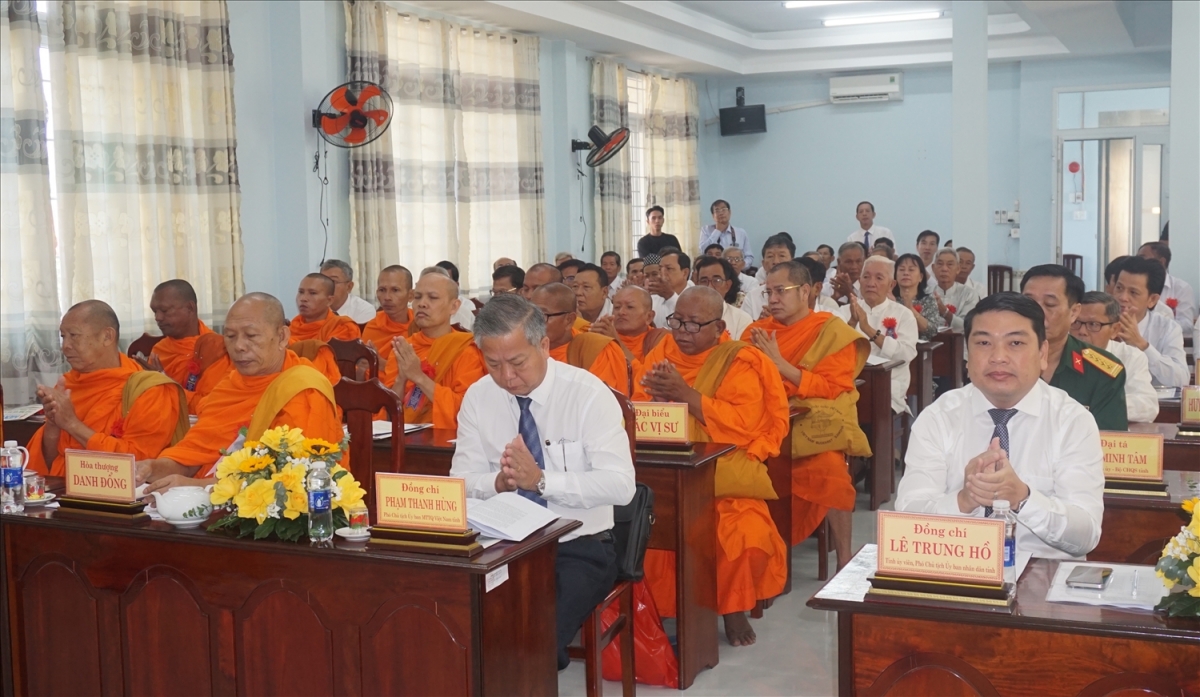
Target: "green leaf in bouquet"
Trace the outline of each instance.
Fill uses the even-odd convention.
[[[268,517],[263,523],[257,526],[254,533],[254,540],[263,539],[269,536],[274,532],[277,519]]]

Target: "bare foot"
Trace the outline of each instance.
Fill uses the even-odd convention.
[[[727,638],[732,646],[746,646],[753,645],[756,641],[756,635],[744,611],[728,614],[723,616]]]

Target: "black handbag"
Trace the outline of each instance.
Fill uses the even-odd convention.
[[[618,581],[641,581],[644,575],[643,562],[654,522],[654,491],[645,485],[638,482],[635,486],[635,492],[629,504],[614,507],[614,520],[613,535],[618,567]]]

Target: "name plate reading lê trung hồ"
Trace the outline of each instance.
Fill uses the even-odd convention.
[[[386,527],[458,533],[468,530],[466,503],[465,480],[461,478],[376,472],[376,509],[377,525]]]
[[[65,462],[65,492],[68,497],[120,503],[132,503],[136,501],[134,478],[134,466],[135,458],[133,454],[112,453],[67,449],[64,454]]]
[[[1160,433],[1134,433],[1119,431],[1100,431],[1105,479],[1113,480],[1163,481],[1163,458],[1164,436]]]
[[[686,403],[648,402],[632,402],[636,418],[636,440],[640,442],[659,443],[686,444],[690,442],[688,434],[688,407]]]
[[[878,523],[878,574],[904,578],[918,578],[953,582],[986,584],[998,586],[1003,584],[1004,520],[881,511],[877,511]]]

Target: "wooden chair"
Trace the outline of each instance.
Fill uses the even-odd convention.
[[[349,341],[337,339],[330,339],[327,343],[334,354],[338,367],[343,377],[357,381],[362,381],[378,376],[378,355],[376,350],[357,339]]]
[[[796,420],[808,413],[809,409],[802,407],[789,407],[789,431],[781,445],[779,454],[769,458],[765,463],[772,486],[778,499],[766,501],[773,522],[785,545],[789,551],[786,562],[787,578],[780,596],[791,592],[793,572],[790,550],[799,540],[791,540],[792,524],[792,507],[791,484],[793,462],[791,446]],[[775,598],[757,601],[751,612],[751,618],[761,618],[765,609],[771,606]]]
[[[154,346],[165,337],[161,336],[154,336],[144,333],[142,336],[132,342],[129,347],[127,353],[130,358],[134,358],[140,354],[148,358]]]
[[[366,493],[364,499],[373,521],[376,514],[373,490],[376,472],[403,472],[404,452],[404,421],[401,398],[375,378],[365,381],[356,381],[343,377],[334,387],[335,400],[343,412],[343,417],[350,435],[349,455],[352,472]],[[392,424],[391,461],[377,462],[374,456],[374,443],[372,425],[373,417],[381,410],[385,410]]]
[[[1062,265],[1071,271],[1076,276],[1081,278],[1083,274],[1083,258],[1081,255],[1071,254],[1063,254]]]
[[[993,294],[1003,291],[1012,291],[1013,270],[1011,266],[997,265],[988,265],[988,294]]]

